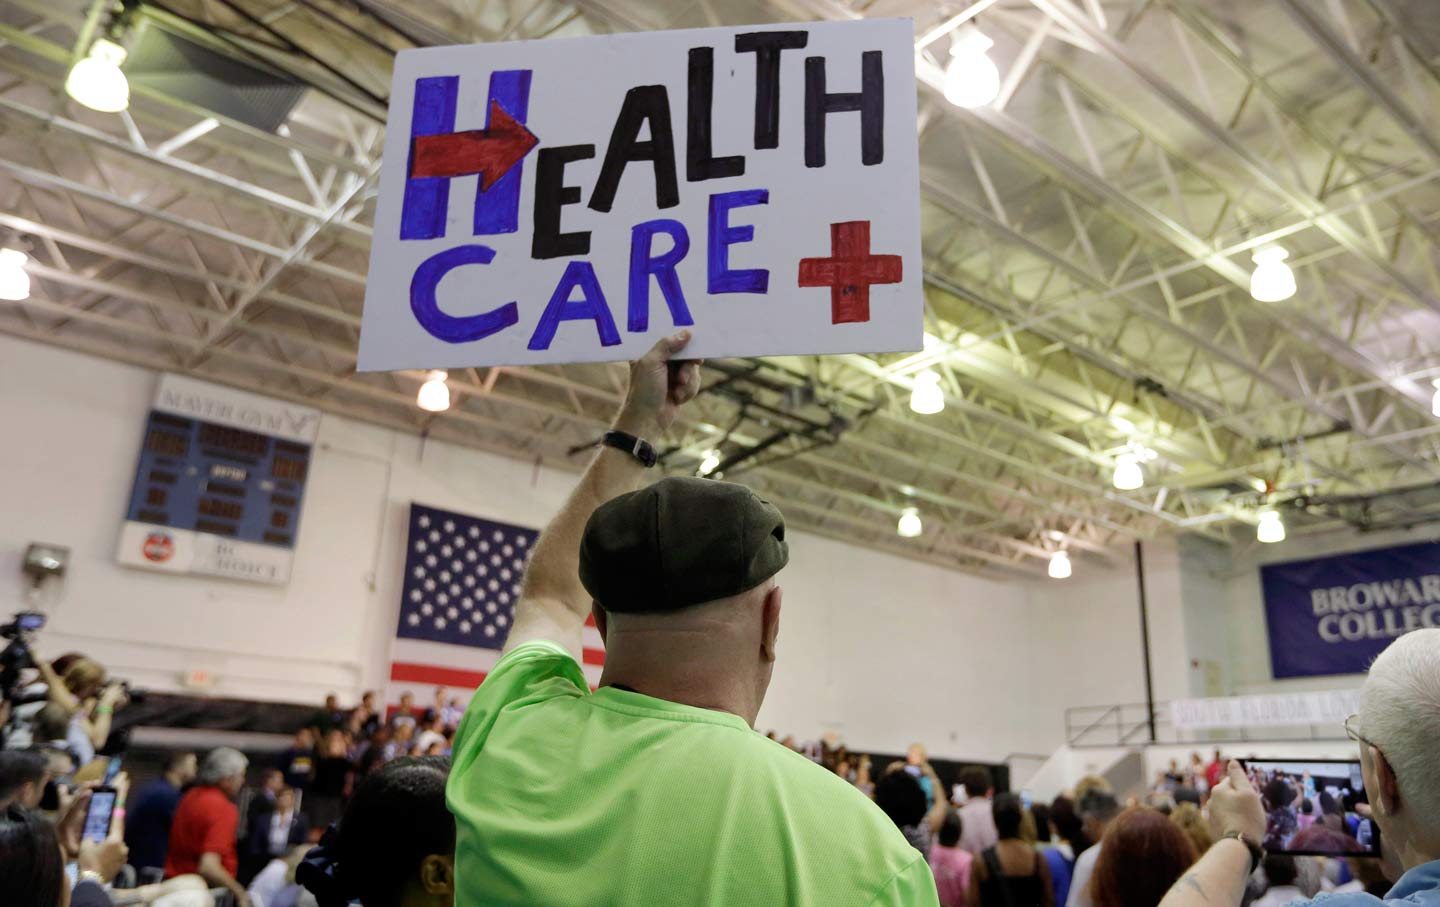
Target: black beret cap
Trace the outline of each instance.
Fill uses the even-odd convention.
[[[643,489],[617,497],[598,508],[587,522],[580,549],[580,578],[588,593],[607,611],[622,613],[649,613],[670,611],[743,593],[775,575],[789,561],[783,518],[778,509],[744,486],[722,481],[672,476]]]

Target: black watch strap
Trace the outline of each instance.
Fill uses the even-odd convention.
[[[1261,844],[1242,832],[1234,831],[1221,836],[1221,840],[1232,838],[1244,844],[1251,853],[1251,871],[1252,875],[1260,866],[1266,856],[1266,852]]]
[[[602,438],[602,444],[629,453],[642,463],[647,468],[655,466],[658,460],[658,455],[655,449],[648,441],[630,434],[616,430],[606,431]]]

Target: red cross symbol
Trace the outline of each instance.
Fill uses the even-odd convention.
[[[870,221],[853,221],[830,224],[832,258],[803,258],[799,264],[799,287],[830,286],[833,324],[862,322],[870,321],[870,285],[898,283],[902,278],[902,257],[897,255],[870,255]]]

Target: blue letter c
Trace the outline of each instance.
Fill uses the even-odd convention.
[[[518,322],[518,305],[512,301],[488,312],[460,317],[449,315],[439,308],[436,293],[439,281],[454,268],[468,264],[489,264],[496,253],[484,245],[474,244],[447,249],[429,258],[416,269],[412,278],[410,293],[411,309],[418,323],[433,336],[448,343],[462,343],[484,338]]]

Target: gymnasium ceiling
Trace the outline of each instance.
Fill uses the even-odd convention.
[[[1440,21],[1432,0],[870,0],[145,0],[134,13],[136,26],[177,37],[224,82],[227,57],[299,81],[298,103],[275,132],[228,116],[176,96],[187,75],[132,76],[133,101],[125,115],[96,114],[66,98],[61,85],[95,8],[84,0],[7,0],[0,12],[0,240],[29,242],[34,293],[22,303],[0,302],[0,332],[242,387],[407,431],[577,470],[623,391],[623,365],[452,370],[453,408],[437,417],[414,406],[422,372],[354,373],[385,94],[396,48],[695,26],[891,16],[914,17],[918,55],[927,341],[923,354],[722,361],[706,367],[707,391],[666,450],[666,470],[692,474],[706,449],[720,448],[726,475],[762,489],[799,528],[959,569],[998,575],[1042,575],[1052,550],[1103,563],[1131,541],[1184,531],[1251,545],[1259,506],[1273,500],[1293,533],[1415,525],[1440,519],[1440,420],[1431,415],[1432,379],[1440,377]],[[953,21],[976,7],[1005,81],[996,106],[965,111],[939,93]],[[1285,303],[1260,304],[1249,297],[1250,252],[1269,240],[1286,245],[1301,289]],[[916,416],[907,406],[914,373],[940,370],[948,404],[940,415]],[[1134,442],[1154,451],[1143,490],[1113,489],[1114,459]],[[898,538],[896,516],[913,504],[925,519],[923,536]]]

